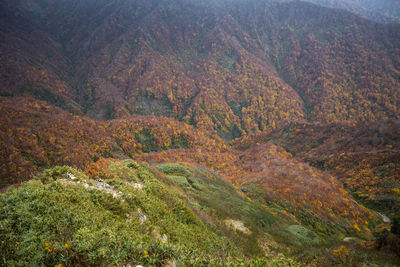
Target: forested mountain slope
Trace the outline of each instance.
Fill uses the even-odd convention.
[[[59,264],[69,265],[144,264],[222,265],[307,264],[312,266],[372,264],[398,264],[395,254],[400,243],[395,219],[391,229],[371,207],[395,218],[400,206],[399,154],[400,86],[400,25],[378,23],[344,10],[327,8],[301,1],[231,0],[148,0],[0,0],[0,189],[5,192],[0,195],[0,238],[8,242],[0,242],[0,265]],[[77,214],[70,213],[78,206],[88,207]],[[149,219],[148,225],[140,222],[143,214]],[[36,239],[25,229],[34,229]],[[45,228],[54,222],[55,228]]]
[[[116,1],[107,2],[71,1],[3,1],[3,10],[7,15],[2,20],[2,95],[29,95],[52,102],[77,114],[82,113],[95,118],[109,119],[135,114],[173,117],[203,129],[215,131],[226,140],[250,132],[262,130],[284,120],[328,122],[346,121],[350,122],[369,121],[399,117],[399,60],[400,26],[377,24],[343,11],[332,10],[301,2],[281,3],[253,0],[246,1],[196,2],[187,0],[155,1]]]
[[[365,124],[350,125],[339,123],[325,125],[321,124],[293,123],[284,124],[271,131],[247,136],[241,139],[235,140],[235,147],[242,150],[247,149],[255,144],[272,142],[284,148],[297,158],[307,162],[320,169],[329,171],[340,179],[354,194],[357,198],[372,206],[394,215],[400,213],[400,140],[399,136],[400,126],[400,120],[390,120]]]

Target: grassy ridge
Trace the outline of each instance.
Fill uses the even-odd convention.
[[[367,262],[391,264],[377,252],[366,250],[360,243],[344,244],[337,239],[342,234],[332,227],[332,235],[326,236],[299,222],[294,216],[283,209],[278,202],[267,202],[249,198],[217,175],[204,168],[185,164],[162,164],[153,168],[146,163],[138,164],[133,161],[102,160],[102,168],[89,167],[85,173],[68,166],[49,168],[33,179],[0,195],[0,253],[1,265],[12,266],[40,265],[93,266],[140,264],[147,266],[223,266],[288,266],[324,264],[333,265],[345,265],[356,262]]]
[[[226,236],[218,231],[219,227],[205,222],[195,213],[188,206],[183,200],[182,191],[172,182],[159,175],[159,181],[147,165],[138,165],[131,161],[111,162],[108,167],[111,175],[102,180],[98,177],[104,175],[99,173],[96,180],[75,169],[65,166],[47,170],[34,179],[15,189],[11,189],[0,197],[0,238],[1,264],[9,266],[36,265],[44,264],[49,266],[61,264],[65,266],[84,265],[120,265],[129,263],[160,266],[175,263],[179,265],[218,265],[225,264],[244,265],[253,264],[244,257],[243,250],[236,245]],[[266,263],[268,259],[251,261],[258,264]],[[291,260],[280,260],[280,262],[290,264]],[[257,254],[250,251],[251,256]]]

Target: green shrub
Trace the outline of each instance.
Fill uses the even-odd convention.
[[[286,228],[286,229],[297,242],[298,240],[301,244],[308,245],[315,245],[319,244],[320,241],[316,234],[308,229],[301,225],[291,225]]]
[[[135,166],[138,166],[137,165],[134,161],[130,160],[125,160],[127,161],[118,162],[120,161],[110,162],[110,163],[107,168],[109,174],[110,174],[109,178],[113,179],[114,178],[135,182],[139,181],[135,171]]]
[[[186,178],[187,177],[181,176],[169,175],[168,177],[173,181],[179,185],[185,188],[189,188],[191,187]]]
[[[88,179],[88,178],[84,173],[73,168],[69,166],[56,166],[56,167],[49,169],[44,170],[41,174],[38,175],[37,179],[39,179],[43,182],[46,183],[58,180],[59,179],[71,179],[67,176],[70,176],[71,173],[75,179],[81,181]]]
[[[190,170],[188,168],[181,164],[171,163],[166,163],[168,164],[163,164],[156,166],[157,169],[162,172],[168,175],[183,176],[187,176],[191,174]]]

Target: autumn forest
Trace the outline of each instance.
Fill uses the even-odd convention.
[[[212,0],[0,0],[0,217],[0,266],[129,266],[234,266],[329,266],[396,266],[400,261],[400,8],[394,1],[363,1]],[[91,208],[77,214],[73,212],[76,202]],[[66,219],[44,226],[34,220],[51,221],[58,216]],[[45,208],[44,199],[58,208]],[[71,208],[71,213],[60,213]]]

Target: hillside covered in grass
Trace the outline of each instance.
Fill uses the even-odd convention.
[[[107,160],[83,172],[67,166],[48,169],[33,179],[0,195],[0,244],[1,264],[6,266],[47,265],[75,266],[80,265],[119,265],[135,264],[163,266],[223,266],[298,266],[309,264],[317,266],[324,263],[343,264],[372,261],[376,264],[382,263],[379,253],[365,248],[362,239],[356,243],[342,245],[340,238],[346,233],[333,228],[330,235],[324,235],[307,226],[303,225],[291,214],[285,211],[279,203],[251,199],[209,170],[184,164],[164,164],[151,167],[147,164],[138,164],[131,160],[125,161]],[[396,264],[393,257],[392,265]]]
[[[168,173],[174,172],[174,176],[167,176],[145,165],[139,165],[131,161],[120,162],[110,161],[108,165],[99,171],[98,176],[90,178],[80,171],[69,167],[57,167],[45,171],[35,179],[1,196],[1,243],[2,265],[53,265],[62,264],[66,266],[77,265],[117,265],[130,263],[148,265],[191,265],[250,264],[246,256],[263,257],[257,242],[257,237],[261,236],[260,229],[273,225],[278,217],[265,212],[261,206],[250,203],[233,189],[230,185],[206,170],[196,169],[177,164],[159,166],[158,168]],[[228,219],[243,224],[241,229],[224,221]],[[181,182],[193,171],[192,184]],[[296,262],[283,258],[277,262],[289,264]],[[265,259],[253,263],[263,264],[275,262]],[[241,242],[250,239],[245,243]]]

